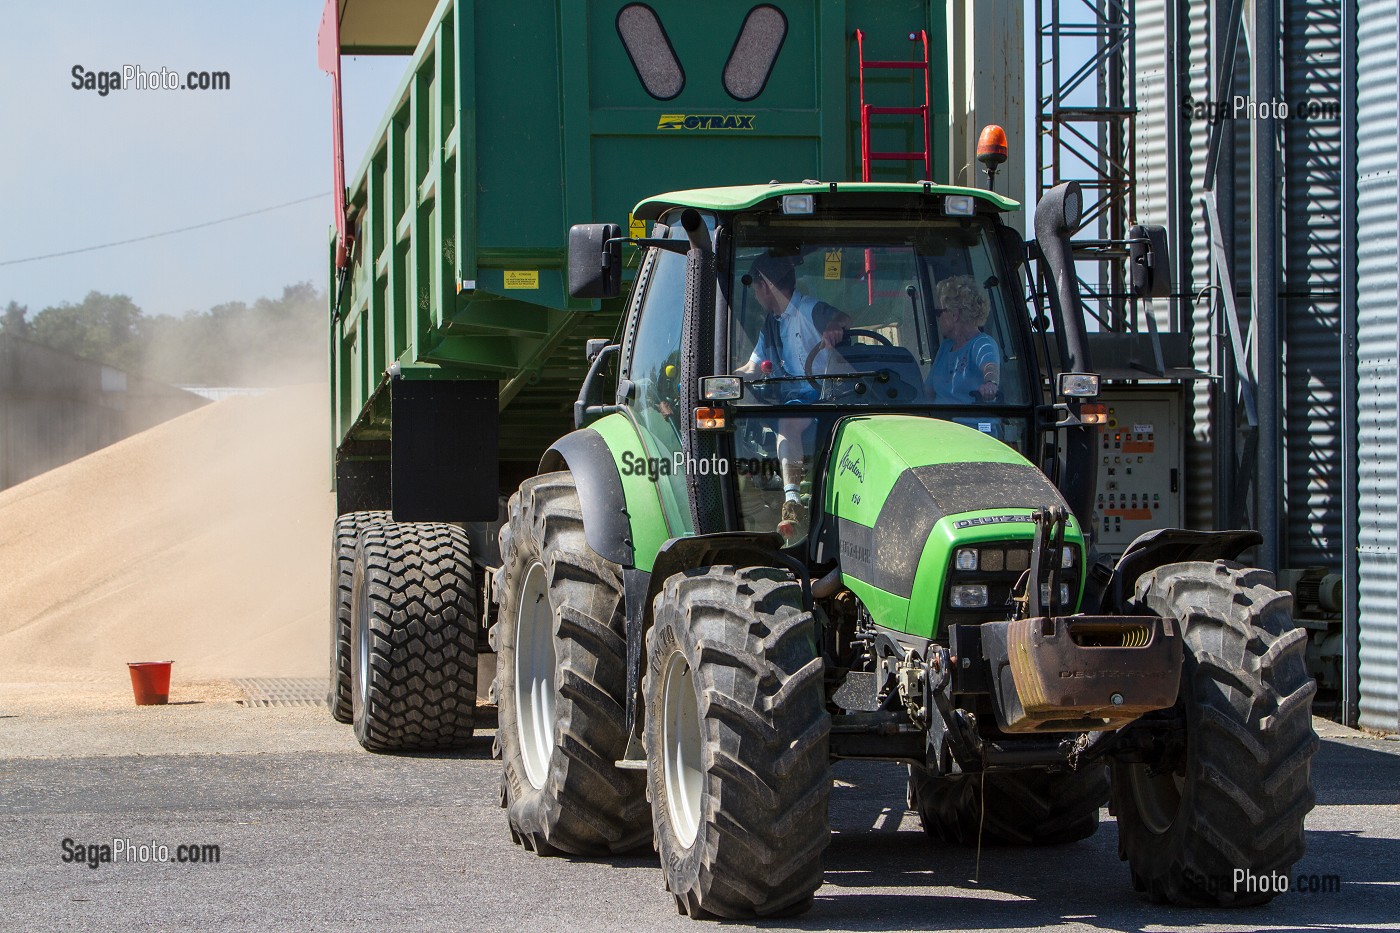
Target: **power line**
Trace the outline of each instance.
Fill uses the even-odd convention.
[[[0,266],[8,266],[73,255],[135,243],[197,230],[271,212],[330,196],[330,191],[235,215],[175,229],[112,242],[63,251],[17,259],[0,261]]]

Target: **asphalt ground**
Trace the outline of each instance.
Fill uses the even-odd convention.
[[[484,729],[466,752],[451,756],[380,756],[363,752],[323,708],[249,709],[223,699],[158,708],[52,709],[0,701],[0,930],[583,930],[706,929],[678,915],[654,857],[601,860],[539,858],[512,844],[497,802],[499,766],[491,757],[492,732]],[[825,881],[809,914],[760,926],[810,930],[1110,930],[1114,931],[1398,929],[1400,921],[1400,744],[1318,722],[1325,739],[1312,770],[1319,803],[1307,821],[1308,853],[1293,872],[1307,881],[1335,875],[1339,889],[1319,894],[1292,889],[1265,907],[1233,911],[1151,906],[1132,891],[1110,818],[1090,841],[1036,850],[986,849],[980,854],[929,844],[904,806],[903,772],[893,765],[838,764]],[[80,844],[111,844],[117,838],[136,845],[218,845],[217,864],[63,861]]]

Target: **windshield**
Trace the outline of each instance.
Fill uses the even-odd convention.
[[[741,220],[735,230],[733,313],[729,334],[731,368],[749,383],[742,403],[751,405],[928,406],[950,409],[1029,404],[1026,360],[1007,306],[1017,283],[1006,282],[991,220],[976,218],[839,214],[813,217],[766,216]]]

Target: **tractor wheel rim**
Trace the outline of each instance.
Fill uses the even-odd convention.
[[[527,570],[517,606],[514,669],[514,697],[517,714],[517,727],[526,777],[537,790],[543,788],[548,775],[550,761],[554,747],[555,673],[556,663],[552,606],[549,601],[547,574],[542,563],[536,560]]]
[[[371,635],[369,625],[367,601],[359,592],[353,593],[356,598],[353,608],[358,636],[356,645],[358,678],[358,694],[362,710],[368,708],[370,693],[369,684],[371,672],[369,659]]]
[[[1172,827],[1181,804],[1185,788],[1184,777],[1174,772],[1154,775],[1148,773],[1147,765],[1137,765],[1132,767],[1130,783],[1133,797],[1139,814],[1145,827],[1154,834],[1163,835]]]
[[[663,682],[663,768],[669,820],[680,842],[688,848],[695,842],[700,824],[703,781],[702,748],[698,699],[692,670],[682,654],[676,652],[668,661]]]

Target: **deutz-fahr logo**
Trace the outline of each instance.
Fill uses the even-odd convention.
[[[858,444],[852,444],[843,451],[838,465],[838,475],[843,475],[849,472],[863,485],[864,480],[865,458],[863,448]]]
[[[755,115],[731,114],[661,114],[656,129],[663,130],[731,130],[753,131]]]

